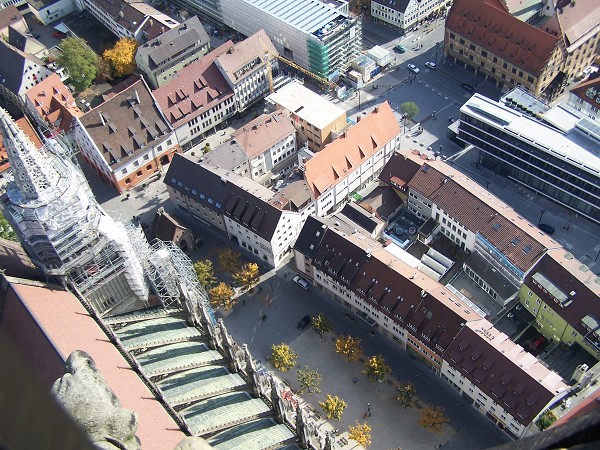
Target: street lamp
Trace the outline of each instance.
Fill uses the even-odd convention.
[[[538,223],[538,227],[541,224],[542,218],[546,211],[545,209],[541,209],[540,214],[539,220]]]

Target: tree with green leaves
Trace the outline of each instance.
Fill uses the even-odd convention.
[[[217,285],[208,291],[209,299],[212,306],[216,308],[222,307],[226,310],[232,309],[235,304],[234,295],[234,290],[224,282],[222,282]]]
[[[421,415],[417,423],[428,430],[438,433],[442,432],[444,426],[449,420],[444,414],[444,408],[427,406],[421,410]]]
[[[405,383],[402,383],[396,386],[396,392],[394,398],[396,400],[405,408],[407,408],[415,406],[417,401],[417,393],[415,388],[413,384],[409,382]]]
[[[333,396],[328,394],[325,399],[325,400],[319,403],[325,414],[328,419],[335,419],[339,420],[342,414],[347,407],[347,403],[343,400],[337,396]]]
[[[196,262],[193,267],[194,267],[197,277],[199,283],[207,290],[211,288],[217,281],[216,277],[214,275],[213,262],[207,259],[205,260]]]
[[[217,258],[219,262],[219,267],[222,272],[228,272],[233,273],[239,268],[240,264],[240,253],[228,247],[225,247],[218,252]]]
[[[321,375],[315,370],[311,369],[307,366],[305,366],[304,369],[298,369],[297,379],[300,387],[298,392],[302,393],[306,392],[310,394],[311,393],[319,393],[320,391],[319,386],[321,382]]]
[[[403,114],[408,118],[412,120],[419,112],[420,110],[416,103],[412,102],[405,102],[401,104],[400,109]]]
[[[82,38],[70,37],[62,40],[59,45],[62,52],[58,59],[59,65],[65,68],[69,75],[69,81],[73,86],[77,92],[82,92],[92,84],[96,78],[98,63],[98,57]]]
[[[320,338],[323,339],[323,335],[331,330],[332,328],[331,322],[329,320],[324,314],[320,313],[315,317],[313,318],[312,323],[313,328],[317,334],[319,334]]]
[[[363,352],[361,344],[361,340],[348,335],[338,338],[335,343],[336,348],[336,352],[345,356],[348,361],[351,362],[358,360],[362,356]]]
[[[0,238],[14,241],[18,241],[17,235],[1,211],[0,213]]]
[[[357,422],[355,426],[349,426],[349,431],[348,438],[353,440],[365,448],[371,445],[371,431],[372,429],[366,422],[361,424]]]
[[[278,370],[282,372],[288,371],[295,366],[297,359],[298,355],[292,350],[290,346],[284,343],[277,345],[273,344],[271,348],[271,354],[268,359],[271,364]]]
[[[535,423],[536,423],[541,432],[547,428],[551,425],[557,420],[557,417],[552,411],[548,410],[543,413]]]
[[[235,273],[233,275],[234,280],[241,285],[243,290],[250,290],[260,281],[260,276],[258,264],[254,263],[246,263]]]
[[[391,368],[386,364],[384,359],[382,355],[376,355],[368,358],[365,364],[366,368],[363,372],[367,377],[371,381],[380,383],[384,381],[387,375],[391,372]]]

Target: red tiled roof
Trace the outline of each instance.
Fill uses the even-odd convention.
[[[322,150],[314,155],[305,165],[305,178],[315,197],[318,198],[322,193],[342,180],[351,172],[357,169],[363,161],[369,158],[400,132],[400,126],[396,120],[389,104],[385,102],[376,107],[369,115],[365,116],[356,124],[351,127],[340,137],[329,144]]]
[[[56,73],[53,73],[42,81],[28,90],[26,95],[31,103],[36,109],[42,118],[49,123],[53,124],[60,119],[60,123],[59,128],[66,132],[70,127],[73,117],[79,117],[84,114],[77,106],[75,100],[69,90],[62,82]]]
[[[233,136],[239,146],[250,160],[263,153],[277,143],[291,135],[295,134],[295,129],[290,120],[285,116],[283,111],[279,110],[269,114],[264,114],[254,119],[233,133],[232,138]]]
[[[176,77],[166,84],[152,92],[165,115],[175,129],[201,114],[215,105],[224,101],[233,95],[233,92],[214,62],[219,56],[224,54],[234,46],[231,41],[227,41],[216,49],[179,71]]]
[[[94,360],[105,381],[115,394],[123,407],[137,412],[139,425],[137,433],[144,449],[166,450],[174,448],[185,435],[130,366],[74,295],[68,292],[39,285],[25,284],[17,280],[10,284],[18,297],[12,295],[13,301],[6,303],[3,316],[3,328],[15,338],[22,348],[31,346],[31,351],[25,353],[33,367],[41,373],[49,374],[45,363],[56,365],[57,353],[63,363],[74,350],[82,350],[88,353]],[[46,337],[43,341],[39,339],[40,332]],[[44,379],[44,383],[51,383],[55,380]]]
[[[597,78],[584,80],[580,83],[578,83],[575,87],[571,89],[571,93],[585,102],[596,108],[600,108],[600,77]]]
[[[446,21],[446,28],[460,35],[517,66],[534,75],[540,75],[558,43],[558,38],[514,17],[503,8],[494,0],[455,0],[451,8]]]
[[[421,167],[421,165],[399,153],[393,153],[390,158],[382,170],[378,178],[381,182],[402,188],[408,183]]]

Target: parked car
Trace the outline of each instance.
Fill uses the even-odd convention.
[[[415,73],[419,73],[421,71],[413,64],[408,64],[408,69]]]
[[[425,63],[426,66],[433,70],[437,69],[436,68],[436,64],[432,62],[429,61]]]
[[[475,90],[475,88],[471,85],[467,83],[462,83],[461,86],[463,89],[470,93],[474,92]]]
[[[301,287],[306,290],[308,290],[310,287],[310,283],[305,279],[299,276],[295,276],[293,280],[296,283]]]
[[[530,350],[534,351],[538,349],[543,345],[546,340],[543,336],[541,336],[539,337],[529,345]]]
[[[306,315],[298,322],[297,327],[299,330],[303,330],[305,328],[310,324],[311,320],[311,319],[310,315]]]
[[[542,231],[548,235],[552,235],[555,231],[555,229],[551,226],[547,224],[543,224],[543,223],[538,225],[538,228]]]
[[[406,50],[406,48],[401,44],[396,44],[394,48],[400,53],[404,53]]]

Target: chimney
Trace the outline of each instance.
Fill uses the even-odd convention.
[[[139,97],[137,90],[136,88],[135,90],[134,90],[137,102],[139,104],[141,103]]]
[[[101,111],[98,111],[99,116],[103,126],[106,126],[106,123],[103,116]]]

